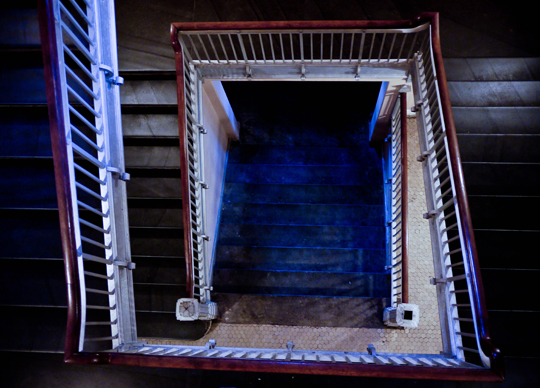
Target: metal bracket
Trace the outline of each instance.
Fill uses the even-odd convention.
[[[425,213],[423,214],[423,218],[428,220],[429,219],[433,218],[439,215],[439,212],[434,210],[432,210],[427,213]]]
[[[216,345],[216,341],[215,339],[211,339],[205,344],[207,345],[205,345],[207,349],[215,349]]]
[[[430,154],[428,151],[424,151],[420,156],[418,156],[416,160],[419,162],[423,162],[426,161]]]
[[[118,168],[110,166],[106,167],[106,169],[107,172],[111,172],[113,174],[117,174],[119,179],[123,181],[129,181],[130,179],[130,174],[126,172],[122,171]]]
[[[376,356],[377,354],[375,347],[373,344],[369,344],[367,348],[367,351],[369,355]]]
[[[208,189],[208,185],[204,182],[200,181],[200,184],[203,189]]]
[[[359,61],[357,68],[357,70],[355,76],[355,80],[358,81],[360,80],[360,70],[361,68],[360,63]]]
[[[430,284],[433,285],[442,284],[446,283],[446,280],[444,279],[431,278],[430,280]]]
[[[305,75],[306,71],[305,65],[303,63],[301,66],[301,78],[299,78],[303,81],[305,81],[306,77]]]
[[[209,241],[209,236],[207,235],[203,235],[201,236],[203,240]]]
[[[109,66],[102,64],[99,67],[100,70],[104,71],[105,74],[106,82],[110,84],[111,85],[123,85],[124,83],[124,78],[119,76],[115,76],[113,69]]]
[[[252,70],[250,66],[248,65],[246,65],[246,75],[248,79],[248,80],[252,80]]]
[[[289,352],[293,352],[292,351],[294,347],[294,343],[292,341],[288,341],[286,345]]]
[[[199,128],[200,133],[205,134],[207,134],[207,130],[200,124],[196,124],[196,127]]]
[[[114,260],[113,263],[115,265],[119,267],[126,267],[127,269],[132,270],[136,268],[136,263],[129,261]]]
[[[417,112],[421,110],[425,101],[426,100],[422,100],[422,101],[416,104],[412,107],[411,108],[411,112]]]

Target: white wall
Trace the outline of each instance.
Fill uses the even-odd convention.
[[[208,258],[214,258],[214,249],[217,237],[216,233],[218,224],[225,173],[228,141],[238,139],[238,124],[220,81],[207,81],[203,85],[203,99],[202,103],[203,115],[203,126],[208,133],[204,136],[204,178],[209,188],[205,191],[206,205],[205,232],[209,236],[208,249]],[[208,273],[211,277],[213,261]]]

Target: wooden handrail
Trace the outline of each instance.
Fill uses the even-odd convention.
[[[489,326],[488,316],[475,239],[465,185],[457,136],[448,87],[441,49],[439,25],[439,13],[433,12],[421,14],[416,18],[420,20],[431,19],[431,33],[434,64],[437,75],[436,81],[439,88],[442,110],[450,153],[449,157],[452,168],[452,172],[456,193],[457,204],[460,215],[460,224],[464,238],[462,249],[465,258],[469,265],[472,287],[471,294],[476,313],[475,320],[481,337],[480,342],[483,351],[490,358],[492,370],[504,380],[504,369],[503,358],[499,349],[492,344]]]
[[[409,299],[408,262],[408,243],[409,239],[408,222],[408,164],[407,160],[408,156],[407,139],[407,93],[400,93],[401,131],[401,224],[402,248],[401,246],[402,258],[401,267],[402,271],[401,275],[402,295],[402,303],[408,303]]]
[[[75,232],[72,226],[74,222],[74,216],[71,201],[72,196],[69,178],[69,170],[68,157],[66,149],[65,124],[63,112],[63,101],[57,43],[55,27],[54,4],[53,0],[38,0],[38,6],[39,24],[43,58],[47,100],[54,168],[55,181],[58,205],[60,230],[65,269],[67,288],[67,323],[65,345],[65,361],[70,360],[79,349],[81,322],[81,297],[78,271],[77,248]]]

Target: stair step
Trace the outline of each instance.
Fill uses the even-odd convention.
[[[132,255],[132,261],[136,263],[136,271],[133,271],[133,281],[136,283],[159,284],[172,284],[185,285],[186,281],[186,264],[183,255],[184,252],[179,252],[180,256],[150,256]]]
[[[166,199],[156,198],[145,199],[136,198],[138,199],[128,198],[128,208],[129,222],[130,226],[157,227],[177,227],[182,228],[183,224],[182,205],[181,199]]]
[[[389,300],[385,298],[316,297],[288,296],[254,295],[224,293],[214,292],[213,299],[218,305],[220,322],[231,324],[255,324],[326,327],[348,327],[383,328],[382,317],[384,308],[389,306]]]
[[[535,295],[537,291],[537,285],[538,271],[522,270],[488,269],[481,269],[487,306],[487,310],[516,310],[520,311],[533,310],[539,310],[540,304],[535,299],[537,298],[523,297],[526,295]]]
[[[345,248],[383,249],[385,232],[384,227],[347,227],[325,226],[301,226],[279,225],[243,225],[227,224],[220,227],[219,238],[220,245],[238,245],[276,247]]]
[[[540,164],[514,163],[478,163],[468,162],[463,164],[463,168],[468,195],[527,195],[532,196],[537,195],[540,191],[540,180],[536,177],[540,177]]]
[[[314,296],[379,297],[388,297],[390,292],[389,281],[389,275],[382,273],[338,273],[316,272],[238,270],[215,268],[214,273],[214,291],[221,293],[252,294],[281,295]]]
[[[536,230],[526,231],[490,230],[475,230],[475,235],[480,264],[481,268],[535,269],[540,270],[540,260],[531,260],[531,252],[535,252],[536,248],[536,242],[540,237],[540,232]]]
[[[136,309],[139,311],[154,312],[176,312],[176,303],[178,299],[188,297],[185,284],[148,284],[134,283],[134,292],[136,304]]]
[[[464,162],[505,162],[540,163],[540,136],[489,135],[485,134],[478,135],[474,134],[458,134],[458,138],[461,157]]]
[[[379,158],[375,150],[370,148],[366,141],[364,147],[289,147],[262,145],[236,144],[230,148],[228,159],[228,164],[258,164],[303,165],[375,165],[379,163]]]
[[[0,321],[0,348],[4,350],[18,351],[51,352],[63,352],[66,333],[66,326],[67,308],[53,307],[2,306],[2,318]]]
[[[540,58],[445,58],[444,60],[447,79],[450,81],[531,81],[540,80]]]
[[[123,104],[142,104],[149,105],[172,104],[177,104],[177,89],[176,80],[160,79],[162,80],[137,80],[126,78],[125,83],[120,89],[120,97]]]
[[[222,207],[222,225],[229,224],[259,225],[263,224],[270,225],[308,225],[313,226],[317,225],[340,226],[384,226],[384,207],[380,205],[323,205],[317,204],[313,205],[309,204],[251,204],[225,203]]]
[[[130,181],[126,185],[127,193],[128,197],[153,198],[159,198],[176,199],[181,198],[181,180],[179,176],[160,177],[158,176],[160,171],[154,170],[155,177],[141,176],[140,171],[136,171],[132,173]],[[133,170],[128,169],[128,173]],[[175,172],[174,175],[180,175]]]
[[[48,157],[52,156],[50,131],[48,115],[46,106],[34,106],[30,107],[5,105],[0,108],[0,113],[2,116],[0,123],[0,131],[3,135],[3,144],[0,156],[23,156],[32,157],[37,156]]]
[[[311,166],[267,165],[229,165],[226,174],[226,182],[236,183],[263,184],[296,184],[329,185],[333,184],[340,185],[349,185],[382,184],[382,176],[381,171],[378,167],[354,166]]]
[[[133,136],[131,137],[142,136],[149,137],[178,136],[178,119],[177,106],[173,107],[173,113],[162,114],[130,113],[130,109],[123,105],[122,106],[122,128],[124,136]]]
[[[510,359],[517,357],[529,357],[533,358],[538,366],[538,359],[536,347],[530,344],[537,340],[527,341],[523,341],[523,322],[539,322],[540,318],[540,311],[513,311],[488,311],[491,333],[497,347],[501,349],[501,353]]]
[[[485,134],[540,134],[540,108],[536,107],[527,107],[517,106],[515,107],[452,107],[455,122],[458,133]]]
[[[16,207],[23,208],[27,207],[40,208],[57,208],[57,202],[53,163],[52,158],[0,158],[0,175],[2,178],[2,185],[0,185],[0,197],[3,207]]]
[[[9,210],[1,209],[2,216],[0,224],[0,243],[2,247],[2,257],[39,258],[56,258],[63,257],[61,241],[60,240],[60,230],[58,212],[54,210],[46,210],[26,211],[19,209]],[[36,243],[38,237],[40,243]]]
[[[523,197],[519,196],[513,197],[481,196],[469,196],[469,205],[473,222],[475,229],[489,229],[524,230],[531,230],[538,229],[538,225],[536,217],[528,217],[528,211],[533,211],[540,200],[540,197]]]
[[[132,255],[149,256],[176,256],[183,255],[184,249],[184,233],[182,228],[166,228],[144,227],[130,227],[130,238]]]
[[[299,204],[303,203],[312,204],[325,204],[374,205],[383,205],[383,188],[382,184],[370,185],[316,185],[282,184],[278,185],[266,184],[251,184],[227,182],[224,188],[223,199],[223,203],[263,203],[286,204]]]
[[[0,89],[2,92],[0,95],[0,104],[47,104],[45,89],[45,83],[43,65],[41,52],[26,52],[10,52],[10,61],[3,61],[0,65]]]
[[[333,272],[382,272],[386,254],[385,249],[335,249],[313,248],[290,248],[268,247],[238,246],[218,245],[216,255],[216,267],[222,268],[248,270],[287,270]]]
[[[171,146],[153,146],[149,144],[148,146],[125,146],[124,151],[125,163],[128,168],[135,167],[167,168],[174,167],[180,168],[180,152],[179,145]],[[178,143],[178,139],[176,139],[176,143]],[[148,143],[152,143],[149,140]]]
[[[0,304],[5,305],[58,306],[67,306],[66,286],[64,264],[63,260],[25,259],[0,259],[0,265],[2,269],[0,272]],[[15,282],[11,279],[19,279]]]
[[[38,13],[35,4],[29,7],[24,5],[12,7],[2,7],[0,14],[0,46],[24,48],[34,48],[39,47],[41,43],[39,29]]]
[[[449,92],[452,106],[480,107],[501,106],[540,106],[540,95],[538,91],[540,88],[540,81],[501,81],[495,82],[491,81],[483,82],[471,82],[467,81],[459,82],[448,82]]]

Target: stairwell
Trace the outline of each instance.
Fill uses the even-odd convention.
[[[241,126],[240,141],[232,144],[229,152],[214,270],[214,300],[218,302],[222,322],[233,323],[300,325],[307,326],[382,327],[382,311],[389,303],[390,288],[388,274],[384,268],[386,259],[382,183],[382,163],[375,150],[368,146],[368,125],[381,84],[292,83],[280,82],[248,83],[223,83],[229,99]]]
[[[156,368],[81,366],[63,364],[61,355],[49,354],[63,351],[66,317],[65,286],[52,165],[47,149],[49,142],[47,111],[43,100],[31,97],[43,92],[43,80],[35,1],[25,1],[15,4],[2,4],[1,55],[10,61],[2,61],[0,72],[0,126],[3,136],[0,172],[1,292],[0,349],[6,372],[3,378],[6,386],[72,385],[74,377],[88,385],[116,381],[118,385],[130,386],[151,385],[175,386],[179,383],[225,385],[253,385],[268,382],[273,385],[294,386],[357,386],[359,382],[416,386],[418,381],[359,379],[330,376],[310,376],[208,371],[192,374]],[[504,70],[495,72],[487,59],[446,58],[445,63],[450,82],[466,180],[478,247],[493,337],[504,353],[509,378],[502,386],[529,386],[538,378],[538,359],[534,335],[527,334],[540,319],[538,304],[529,296],[536,295],[535,280],[540,269],[534,255],[539,228],[536,222],[540,171],[537,156],[540,121],[538,99],[531,103],[491,100],[486,104],[480,102],[488,95],[473,90],[484,81],[488,89],[498,83],[499,92],[525,84],[532,86],[532,96],[538,96],[538,66],[534,65],[525,79],[504,78],[515,72]],[[373,12],[368,15],[353,13],[346,6],[307,14],[305,8],[295,13],[294,1],[291,6],[276,15],[273,8],[256,7],[264,19],[321,19],[354,18],[389,19],[408,18],[423,10],[409,2],[399,2],[399,12],[395,6],[373,6]],[[438,6],[436,2],[428,2],[430,9],[439,9],[450,24],[441,34],[446,41],[454,40],[469,47],[466,55],[478,55],[477,46],[499,41],[495,23],[480,32],[471,26],[484,26],[492,21],[463,21],[459,17],[467,7],[456,7],[457,11]],[[217,2],[221,15],[201,1],[193,10],[192,20],[236,20],[239,8],[224,6],[224,2]],[[177,270],[175,260],[153,257],[143,280],[150,284],[154,272],[170,274]],[[140,6],[136,16],[127,13],[117,15],[135,26],[141,35],[150,35],[158,29],[139,22],[148,20],[148,10]],[[137,42],[149,65],[155,56],[148,41]],[[131,192],[130,197],[130,219],[136,220],[136,201],[144,196]],[[501,13],[502,6],[491,3],[483,11],[487,15]],[[525,61],[538,61],[531,58],[504,58],[507,66]],[[457,89],[470,91],[468,102],[457,100]],[[465,79],[453,70],[465,63]],[[169,261],[161,267],[175,270],[153,269],[152,263]],[[515,50],[508,53],[503,48],[496,52],[500,56],[515,56]],[[137,311],[140,332],[144,334],[142,313]],[[151,113],[140,111],[142,116],[132,115],[134,122]],[[138,271],[145,268],[142,258],[137,258]],[[477,60],[476,72],[471,79],[471,64]],[[471,386],[492,386],[486,383],[467,383]],[[156,208],[140,202],[139,209]],[[533,47],[522,55],[536,55]],[[174,120],[172,111],[168,117],[161,116],[165,121]],[[125,9],[134,9],[132,2],[126,2]],[[168,43],[163,43],[163,52],[169,53]],[[171,13],[167,10],[165,19],[170,23]],[[471,35],[459,35],[468,28]],[[492,80],[484,79],[485,74],[491,74]],[[456,383],[437,383],[449,387]],[[508,159],[510,150],[516,158]],[[158,57],[164,63],[165,54]]]

